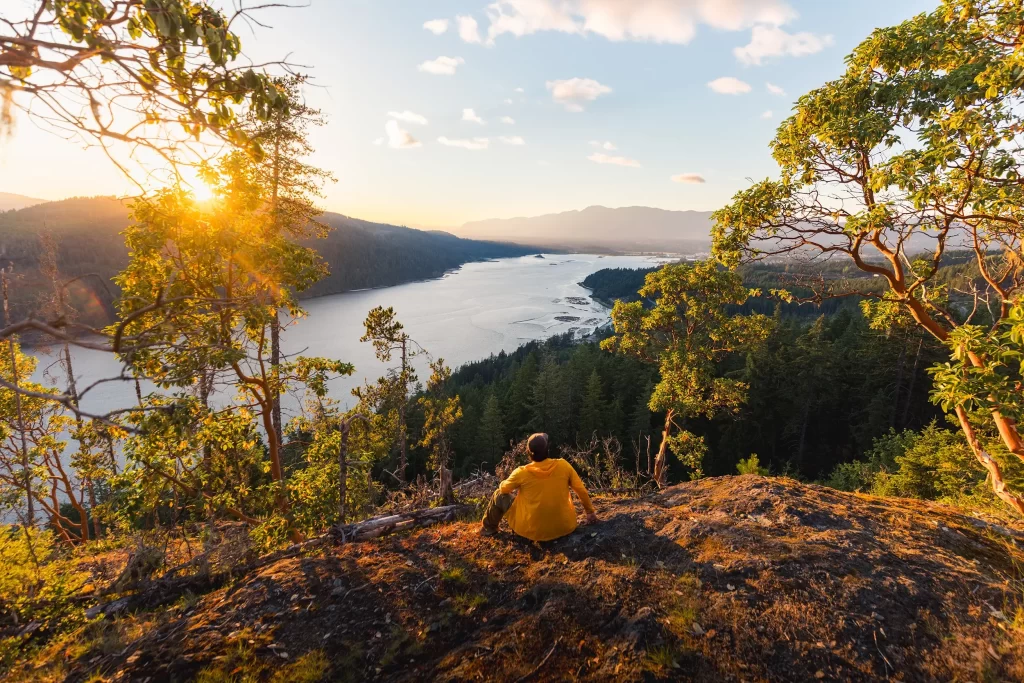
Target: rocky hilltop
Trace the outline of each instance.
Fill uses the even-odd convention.
[[[716,478],[675,486],[645,498],[595,497],[601,522],[557,541],[538,545],[515,539],[508,531],[490,539],[477,536],[473,520],[437,525],[372,541],[335,546],[270,564],[216,590],[151,611],[113,617],[100,622],[93,642],[52,655],[68,680],[206,680],[494,681],[621,680],[1024,680],[1024,609],[1022,605],[1020,532],[937,504],[847,494],[786,479],[745,476]]]

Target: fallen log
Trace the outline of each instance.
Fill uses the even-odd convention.
[[[345,525],[337,525],[329,532],[337,544],[362,541],[400,531],[429,525],[444,521],[451,521],[459,515],[472,511],[473,506],[464,504],[455,504],[428,509],[388,515]]]

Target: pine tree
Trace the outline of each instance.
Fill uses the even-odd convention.
[[[651,424],[651,411],[649,405],[650,399],[653,392],[653,383],[648,381],[644,388],[638,395],[631,414],[627,431],[630,439],[642,438],[650,435],[653,431]]]
[[[503,454],[505,443],[505,433],[500,404],[495,394],[491,392],[486,400],[482,416],[479,425],[477,444],[477,455],[483,463],[493,465],[499,461]]]
[[[595,434],[601,435],[606,434],[610,431],[606,423],[607,409],[603,397],[603,386],[598,372],[595,368],[591,373],[587,383],[582,403],[577,440],[587,441]]]
[[[568,398],[562,370],[554,359],[549,357],[545,359],[535,382],[530,403],[531,418],[529,422],[530,431],[548,433],[553,441],[563,441],[565,436],[564,429],[567,421],[568,407]]]
[[[505,422],[514,438],[518,438],[527,434],[531,428],[532,412],[531,408],[535,386],[539,372],[538,368],[539,364],[536,352],[531,351],[516,372],[507,396],[506,404],[508,408]]]

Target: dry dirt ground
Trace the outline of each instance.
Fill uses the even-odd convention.
[[[554,542],[532,545],[506,531],[492,538],[478,537],[476,521],[451,523],[278,562],[218,590],[148,613],[122,616],[92,627],[95,643],[66,653],[61,675],[68,680],[201,681],[418,681],[689,680],[712,681],[901,680],[1024,681],[1024,554],[1018,541],[996,529],[980,527],[960,511],[934,504],[853,495],[783,479],[745,476],[709,479],[676,486],[642,499],[596,498],[601,523]]]

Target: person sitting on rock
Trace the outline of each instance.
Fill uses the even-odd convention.
[[[547,434],[537,433],[528,438],[527,447],[532,462],[513,471],[509,477],[501,483],[493,495],[485,512],[480,533],[485,536],[495,535],[502,517],[506,518],[514,533],[534,541],[549,541],[569,534],[577,528],[577,517],[569,491],[575,492],[587,514],[587,523],[595,523],[597,518],[587,490],[571,463],[559,458],[549,458],[549,439]],[[512,494],[517,491],[518,495],[513,498]]]

